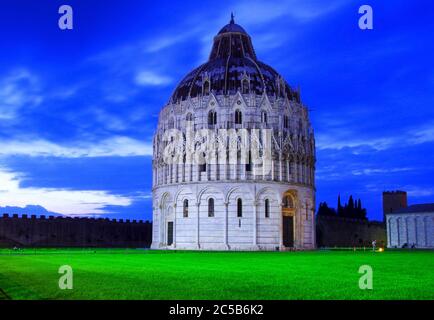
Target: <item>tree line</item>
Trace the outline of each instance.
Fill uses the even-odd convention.
[[[354,200],[352,195],[350,195],[348,202],[343,205],[341,203],[341,199],[339,194],[338,199],[337,211],[335,208],[329,207],[326,202],[320,202],[317,214],[319,216],[334,216],[350,218],[362,219],[367,220],[367,212],[366,208],[363,208],[362,204],[361,199]]]

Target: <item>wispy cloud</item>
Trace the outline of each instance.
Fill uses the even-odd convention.
[[[415,186],[406,186],[402,189],[407,190],[407,192],[410,197],[430,197],[434,196],[434,188],[428,188],[430,187],[424,188],[423,188]]]
[[[382,174],[382,175],[392,173],[398,173],[410,171],[414,170],[414,168],[407,167],[404,167],[400,168],[367,168],[354,170],[353,169],[351,173],[356,176]]]
[[[369,147],[376,150],[386,150],[397,142],[395,137],[381,138],[368,138],[364,139],[358,138],[352,138],[359,136],[355,133],[351,133],[344,136],[340,135],[335,135],[324,133],[322,134],[318,134],[316,140],[317,141],[316,145],[318,149],[333,149],[340,150],[344,148],[354,148]]]
[[[234,8],[237,18],[245,24],[248,25],[268,23],[282,17],[288,17],[302,21],[308,21],[327,14],[337,9],[346,3],[348,1],[327,1],[327,2],[316,0],[302,1],[302,2],[294,0],[276,2],[271,5],[269,1],[258,0],[254,1],[242,1]]]
[[[29,156],[46,156],[72,158],[85,157],[102,157],[117,156],[121,157],[134,156],[148,156],[152,155],[152,144],[127,137],[121,136],[115,136],[95,143],[87,142],[78,142],[65,145],[41,139],[37,139],[33,140],[29,139],[0,140],[0,156],[24,155]]]
[[[12,120],[16,118],[20,109],[24,107],[31,107],[39,105],[43,101],[43,97],[39,91],[39,83],[37,77],[24,68],[19,70],[15,70],[0,80],[0,120]]]
[[[110,130],[117,131],[122,131],[128,128],[128,125],[126,121],[120,117],[114,114],[109,113],[105,109],[101,108],[92,108],[92,112],[95,116],[97,121],[103,126]]]
[[[372,193],[380,194],[382,191],[389,190],[405,190],[410,198],[417,198],[430,197],[434,196],[434,188],[430,187],[424,187],[407,184],[397,185],[384,185],[380,186],[377,184],[367,184],[365,187],[366,190]]]
[[[420,144],[428,142],[433,142],[434,140],[434,122],[426,125],[410,131],[410,142],[416,144]]]
[[[202,31],[202,26],[196,25],[195,27],[191,27],[187,29],[189,31],[184,31],[176,33],[172,33],[168,34],[155,36],[154,38],[147,41],[148,44],[144,46],[144,51],[148,53],[156,53],[162,50],[167,49],[192,38],[198,34]]]
[[[144,86],[164,86],[169,84],[172,83],[172,79],[170,77],[162,75],[152,71],[141,71],[139,72],[138,72],[135,78],[135,82],[137,85]]]
[[[350,148],[354,149],[361,148],[370,148],[379,151],[385,150],[396,147],[402,147],[432,142],[434,141],[434,123],[426,123],[425,125],[421,125],[416,128],[411,128],[404,131],[399,135],[383,137],[368,136],[364,137],[360,137],[362,134],[344,127],[334,129],[324,133],[317,134],[316,141],[316,145],[319,150],[331,149],[340,150],[346,148]],[[361,133],[364,135],[367,133]]]
[[[42,188],[24,188],[20,187],[20,182],[23,177],[22,174],[8,171],[0,167],[0,206],[13,206],[24,207],[30,204],[40,205],[50,211],[68,215],[79,215],[102,214],[107,213],[103,210],[105,206],[130,206],[133,200],[127,197],[111,194],[105,191],[88,190],[90,191],[75,190]]]

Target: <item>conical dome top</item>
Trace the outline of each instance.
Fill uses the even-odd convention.
[[[251,38],[248,34],[242,27],[235,23],[233,14],[229,23],[223,27],[215,37],[212,49],[208,61],[192,71],[182,80],[172,94],[170,101],[173,102],[201,96],[211,93],[218,95],[227,95],[234,94],[238,92],[245,94],[253,93],[259,95],[266,94],[270,96],[286,97],[291,100],[299,100],[298,92],[292,90],[282,77],[272,68],[258,60],[253,47]]]
[[[218,34],[220,35],[221,34],[230,32],[235,33],[242,33],[247,34],[245,30],[239,25],[235,23],[233,14],[232,12],[230,22],[220,30]]]
[[[256,60],[256,55],[253,48],[252,42],[250,37],[244,29],[239,25],[235,23],[233,14],[232,13],[230,23],[223,27],[219,32],[214,39],[214,43],[211,52],[209,60],[220,58],[226,58],[230,56],[237,57],[247,57]]]

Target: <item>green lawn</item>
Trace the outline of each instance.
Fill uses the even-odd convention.
[[[18,253],[7,250],[0,250],[0,287],[11,299],[434,299],[434,251],[398,251],[374,252],[332,251],[298,252],[176,252],[171,251],[82,249],[61,250],[51,249],[26,249]],[[58,270],[61,265],[70,265],[74,272],[74,290],[59,290],[58,285]],[[358,283],[360,275],[358,271],[361,265],[370,265],[373,270],[373,290],[359,290]],[[0,292],[0,298],[6,296]]]

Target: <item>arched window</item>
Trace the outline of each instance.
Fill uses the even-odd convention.
[[[289,117],[286,115],[284,115],[283,120],[283,125],[285,129],[288,129],[289,127]]]
[[[245,169],[247,172],[251,172],[252,170],[252,161],[251,150],[249,150],[248,153],[247,163],[245,165]]]
[[[264,111],[262,111],[261,114],[261,122],[267,124],[268,120],[267,117],[267,113]]]
[[[185,199],[183,202],[183,217],[188,217],[188,208],[189,206],[188,199]]]
[[[200,173],[208,171],[207,170],[206,157],[206,153],[204,152],[203,151],[202,156],[204,158],[200,159],[204,161],[204,162],[199,164],[199,171]]]
[[[192,113],[187,113],[186,117],[186,121],[193,121],[193,118]]]
[[[206,80],[203,85],[203,95],[209,95],[210,91],[210,82],[207,80]]]
[[[283,199],[283,206],[284,208],[293,209],[294,207],[294,205],[292,197],[288,195],[286,195]]]
[[[242,199],[240,198],[238,198],[237,203],[237,217],[242,217]]]
[[[211,125],[216,125],[217,123],[217,114],[214,110],[210,110],[212,111],[209,111],[208,118],[208,124]]]
[[[265,218],[269,218],[270,212],[270,208],[269,199],[265,199]]]
[[[249,92],[249,81],[246,79],[245,78],[242,82],[242,93],[244,94],[248,94]]]
[[[172,118],[170,118],[168,123],[168,127],[169,129],[173,129],[174,127],[174,119]]]
[[[242,124],[242,113],[241,111],[237,109],[235,112],[235,124]]]
[[[214,217],[214,200],[213,198],[209,198],[208,201],[208,217]]]

